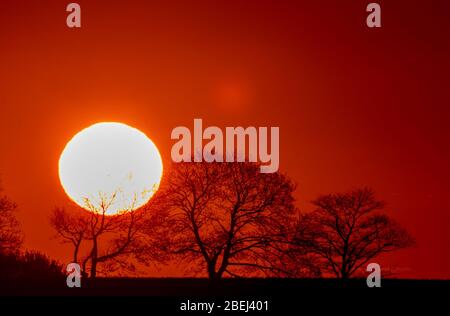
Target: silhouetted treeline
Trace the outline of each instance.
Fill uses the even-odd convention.
[[[34,251],[22,253],[18,252],[12,253],[0,253],[0,279],[4,282],[7,280],[25,280],[23,282],[45,280],[64,280],[65,274],[62,265],[56,261],[51,259],[44,254]]]
[[[102,275],[118,271],[134,271],[136,262],[146,264],[163,264],[170,262],[185,270],[188,276],[206,276],[213,281],[225,277],[325,277],[330,276],[345,279],[352,277],[368,263],[381,254],[412,246],[414,242],[410,234],[384,212],[385,204],[368,188],[362,188],[342,193],[321,195],[311,203],[316,208],[311,212],[300,212],[295,205],[294,195],[295,185],[288,176],[280,173],[261,173],[257,163],[202,163],[175,163],[170,166],[157,193],[146,206],[136,211],[126,210],[115,216],[106,216],[107,208],[111,201],[105,201],[100,209],[92,211],[56,209],[51,219],[51,223],[62,241],[73,245],[73,261],[81,263],[83,275],[95,278],[100,270]]]
[[[23,238],[19,223],[15,215],[18,206],[5,195],[0,195],[0,282],[3,286],[4,291],[6,286],[19,286],[37,282],[38,283],[60,282],[64,278],[65,274],[62,265],[51,259],[47,256],[39,252],[31,251],[22,252],[20,248],[22,244]]]
[[[72,245],[72,262],[80,264],[83,276],[93,279],[99,275],[125,275],[136,270],[137,266],[159,265],[171,263],[186,271],[187,276],[206,276],[211,280],[218,280],[224,277],[282,277],[301,278],[334,277],[342,279],[353,277],[381,254],[412,246],[414,241],[407,231],[385,213],[385,203],[377,198],[370,188],[362,188],[342,193],[321,195],[311,203],[316,208],[310,212],[300,212],[295,205],[294,197],[295,185],[288,176],[280,173],[260,173],[259,165],[254,163],[176,163],[171,166],[153,199],[145,206],[137,210],[124,210],[119,215],[109,216],[107,211],[113,200],[102,201],[99,209],[84,210],[80,208],[69,209],[57,208],[51,218],[51,223],[61,241]],[[39,278],[57,279],[64,276],[63,267],[43,254],[32,252],[20,253],[22,237],[15,215],[16,205],[4,196],[0,196],[0,278],[30,279]]]
[[[15,251],[20,248],[23,240],[22,234],[20,230],[20,226],[18,221],[16,218],[15,213],[17,209],[17,205],[6,196],[5,195],[1,195],[2,191],[1,182],[0,183],[0,253]]]

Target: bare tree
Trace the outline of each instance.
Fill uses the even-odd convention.
[[[50,219],[51,226],[56,230],[58,236],[62,241],[64,243],[71,243],[73,246],[73,263],[79,263],[79,254],[81,245],[84,239],[86,238],[88,230],[88,216],[81,210],[77,208],[71,212],[67,212],[64,208],[56,208],[53,213]]]
[[[380,211],[384,208],[384,203],[376,199],[373,190],[365,188],[346,193],[323,195],[312,202],[318,208],[311,213],[303,215],[298,222],[295,243],[303,249],[306,249],[321,260],[321,268],[333,274],[338,278],[347,279],[371,260],[381,254],[412,246],[414,242],[411,236],[398,224]]]
[[[286,271],[278,264],[281,245],[289,233],[289,228],[296,210],[292,194],[295,187],[289,179],[278,173],[262,174],[258,165],[253,163],[204,163],[180,163],[172,165],[161,196],[165,200],[164,204],[169,207],[172,221],[173,251],[184,258],[197,262],[197,266],[201,267],[211,280],[220,279],[224,274],[233,277],[255,273],[269,275],[285,275]]]
[[[129,210],[125,210],[114,216],[107,215],[107,210],[116,196],[112,196],[109,200],[103,199],[98,207],[94,207],[89,201],[85,200],[91,211],[77,210],[69,212],[58,207],[54,212],[50,221],[62,242],[73,244],[73,261],[81,264],[84,276],[89,274],[91,278],[97,277],[98,267],[101,263],[110,270],[112,268],[124,268],[134,270],[134,262],[146,263],[150,260],[161,261],[165,258],[163,250],[167,247],[158,237],[160,224],[163,220],[163,213],[150,213],[146,207],[133,211],[132,205]],[[80,257],[79,253],[83,246],[87,253]],[[154,228],[149,233],[149,227]]]
[[[17,205],[13,202],[5,195],[0,195],[0,253],[13,252],[17,251],[20,247],[22,243],[22,235],[20,229],[19,223],[15,217],[15,213],[17,209]],[[1,192],[1,185],[0,187],[0,194]]]

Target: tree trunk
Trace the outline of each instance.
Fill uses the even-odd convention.
[[[345,288],[348,286],[349,280],[349,275],[346,270],[344,266],[341,270],[340,281],[340,285]]]
[[[90,277],[91,279],[95,279],[96,278],[97,266],[97,257],[98,255],[97,240],[98,239],[94,238],[93,243],[92,255],[91,260],[91,270]]]
[[[78,263],[78,255],[80,244],[80,242],[77,242],[75,245],[74,252],[73,257],[74,255],[73,261],[74,263]]]
[[[210,264],[208,267],[208,274],[209,280],[213,283],[215,283],[221,279],[221,275],[217,272],[215,270],[215,265]]]

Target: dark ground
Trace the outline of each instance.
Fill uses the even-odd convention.
[[[32,280],[28,282],[4,281],[0,283],[0,294],[4,296],[24,295],[51,296],[140,296],[228,296],[282,295],[286,293],[300,292],[309,290],[313,291],[368,290],[365,279],[351,279],[345,283],[335,279],[278,279],[262,278],[224,279],[215,284],[206,279],[200,278],[98,278],[94,280],[82,280],[82,288],[68,288],[63,280],[54,280],[48,283],[42,280]],[[383,279],[381,284],[383,289],[394,290],[410,290],[415,289],[419,291],[430,289],[450,290],[450,280],[417,280],[395,279]]]
[[[353,314],[364,315],[368,312],[384,313],[385,309],[396,310],[403,315],[406,310],[415,311],[419,308],[426,310],[428,315],[431,308],[436,308],[441,305],[445,307],[450,299],[450,280],[417,280],[383,279],[380,289],[368,288],[365,279],[353,279],[344,284],[334,279],[225,279],[217,284],[211,284],[207,279],[191,278],[99,278],[95,281],[83,280],[81,288],[66,288],[65,279],[55,282],[45,282],[36,280],[25,283],[9,281],[0,281],[0,306],[11,304],[16,307],[26,305],[58,313],[65,312],[69,306],[73,311],[81,311],[88,307],[91,312],[98,312],[103,315],[118,313],[123,316],[125,312],[132,310],[145,310],[144,315],[159,315],[173,313],[195,313],[180,310],[181,303],[189,302],[212,302],[223,307],[226,300],[269,301],[269,311],[282,315],[312,315],[302,312],[312,308],[319,314],[337,311]],[[228,314],[234,312],[217,309],[210,314]],[[202,314],[209,314],[202,310]]]

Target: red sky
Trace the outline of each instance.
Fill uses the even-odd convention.
[[[229,126],[280,126],[280,168],[298,183],[297,198],[301,209],[312,209],[308,202],[321,193],[337,192],[363,185],[371,186],[388,205],[387,212],[409,230],[417,239],[418,247],[388,256],[384,265],[397,268],[404,277],[450,278],[450,235],[447,227],[450,222],[450,167],[450,113],[448,97],[450,65],[450,3],[444,0],[426,1],[394,0],[382,1],[382,29],[370,29],[365,26],[367,0],[319,1],[102,1],[78,1],[82,10],[82,29],[67,29],[65,6],[71,1],[0,1],[0,172],[6,193],[20,205],[19,217],[26,237],[25,248],[41,250],[64,262],[71,254],[55,240],[47,220],[53,208],[69,203],[58,181],[57,166],[58,158],[67,141],[79,130],[99,121],[119,121],[143,130],[158,146],[165,162],[169,163],[171,146],[170,131],[178,125],[192,126],[194,118],[203,118],[204,125]]]

